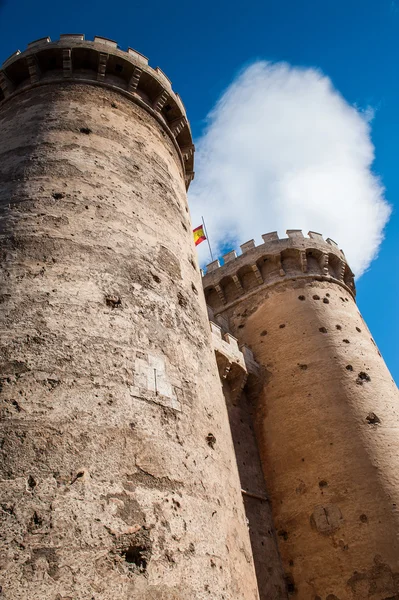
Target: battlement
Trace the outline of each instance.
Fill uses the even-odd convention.
[[[253,374],[258,375],[259,367],[254,358],[252,351],[245,345],[239,347],[238,340],[227,331],[224,324],[222,326],[216,323],[217,317],[214,316],[212,310],[208,305],[208,313],[210,317],[210,324],[212,343],[215,354],[221,381],[225,380],[229,384],[231,399],[233,403],[237,400],[247,380],[249,374]]]
[[[144,108],[163,126],[174,144],[181,160],[184,171],[187,188],[193,179],[194,147],[190,128],[183,103],[178,94],[173,91],[171,82],[159,67],[151,68],[146,57],[130,47],[125,51],[121,50],[115,41],[102,37],[96,36],[93,41],[85,40],[84,34],[63,34],[58,41],[53,41],[48,37],[42,38],[28,44],[27,49],[21,53],[18,49],[4,62],[0,70],[0,104],[22,91],[32,87],[63,81],[75,81],[108,87],[116,90]]]
[[[241,245],[241,254],[237,255],[236,251],[230,251],[222,257],[223,266],[218,259],[209,264],[203,277],[203,286],[208,303],[214,308],[226,305],[237,300],[242,296],[262,286],[271,286],[283,280],[303,278],[334,281],[343,287],[354,297],[355,293],[354,276],[346,261],[345,255],[336,242],[328,237],[325,241],[321,233],[310,231],[307,238],[300,230],[287,230],[287,238],[280,239],[276,231],[262,235],[263,244],[256,246],[253,239]]]

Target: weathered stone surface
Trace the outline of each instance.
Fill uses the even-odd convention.
[[[0,375],[1,379],[0,466],[0,581],[2,598],[9,600],[114,600],[119,597],[152,600],[256,600],[258,596],[233,447],[207,320],[199,270],[196,264],[186,199],[183,166],[175,145],[157,120],[145,109],[113,89],[61,80],[26,89],[0,103],[0,261]]]
[[[265,244],[250,250],[233,261],[208,273],[203,280],[207,299],[217,318],[227,319],[231,333],[250,347],[260,367],[260,378],[245,390],[253,403],[255,429],[289,594],[299,599],[382,600],[399,597],[399,521],[397,509],[399,505],[399,398],[398,391],[354,301],[351,272],[345,265],[342,253],[318,234],[311,234],[310,239],[291,235],[287,241],[266,237]],[[264,281],[260,284],[250,268],[255,261]],[[239,276],[243,289],[238,289],[233,279]]]

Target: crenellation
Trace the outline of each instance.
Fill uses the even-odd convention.
[[[225,264],[234,260],[237,258],[237,254],[235,250],[233,250],[222,256],[224,263]]]
[[[294,230],[287,230],[286,232],[288,236],[288,238],[295,240],[294,241],[299,239],[303,239],[304,237],[302,230],[292,229]]]
[[[217,301],[221,306],[225,306],[232,302],[237,302],[239,298],[248,294],[253,294],[256,288],[273,286],[281,282],[301,278],[312,280],[316,277],[337,282],[342,286],[354,297],[355,289],[352,272],[346,262],[345,256],[336,243],[330,239],[325,241],[321,234],[314,232],[309,232],[309,237],[305,237],[301,230],[287,230],[288,238],[280,239],[275,231],[262,236],[264,243],[256,247],[253,239],[241,245],[242,254],[238,255],[233,249],[223,257],[223,264],[216,260],[209,264],[202,280],[207,298],[215,289]]]
[[[243,254],[254,248],[255,248],[255,243],[253,239],[246,242],[240,246],[241,250]]]
[[[214,261],[208,264],[206,268],[207,268],[207,273],[210,273],[214,271],[220,267],[220,263],[219,260],[214,260]]]
[[[27,48],[30,49],[35,48],[39,46],[45,45],[51,42],[51,38],[49,37],[42,37],[44,38],[40,38],[27,44]]]
[[[110,48],[117,49],[118,47],[117,42],[104,37],[99,36],[95,36],[94,39],[94,43],[97,44],[103,44],[109,46]]]
[[[170,79],[167,76],[161,69],[161,68],[157,66],[155,69],[155,71],[160,79],[161,79],[163,83],[168,89],[172,89],[172,83]]]
[[[60,40],[61,42],[66,41],[75,42],[84,41],[85,39],[85,35],[83,34],[61,34],[60,36]]]
[[[278,232],[276,231],[272,231],[274,232],[267,233],[262,235],[262,240],[263,238],[264,243],[268,243],[274,241],[278,241],[279,239]]]
[[[130,48],[125,52],[120,49],[115,41],[97,35],[93,41],[87,41],[82,34],[63,34],[58,41],[53,41],[47,36],[29,44],[24,52],[18,51],[8,58],[0,70],[0,83],[1,89],[0,104],[7,101],[16,94],[25,92],[33,85],[48,85],[55,81],[62,75],[65,81],[78,80],[82,83],[95,84],[117,89],[133,101],[157,116],[159,122],[171,138],[180,157],[184,173],[185,185],[189,186],[194,176],[193,166],[194,154],[191,131],[181,99],[172,89],[171,81],[159,67],[153,68],[148,65],[148,59],[140,53]],[[25,59],[27,67],[25,79],[21,81],[19,75],[17,83],[13,81],[15,62]],[[97,54],[96,66],[92,65],[92,69],[79,69],[88,50]],[[62,73],[58,67],[62,63]],[[42,52],[45,45],[47,52]]]
[[[338,244],[333,240],[331,238],[327,238],[326,241],[328,244],[338,248]]]
[[[324,238],[323,238],[322,234],[313,231],[309,231],[308,234],[309,238],[313,239],[320,242],[324,242]]]
[[[127,51],[127,52],[130,56],[134,57],[136,61],[143,63],[144,65],[148,65],[149,59],[139,52],[129,47]]]

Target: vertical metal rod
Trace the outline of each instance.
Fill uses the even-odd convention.
[[[156,395],[158,394],[157,387],[157,377],[156,370],[154,367],[154,375],[155,391]]]
[[[200,218],[202,218],[203,226],[206,238],[208,242],[209,249],[211,258],[212,263],[213,261],[214,260],[212,251],[209,238],[205,224],[205,222],[203,216]]]

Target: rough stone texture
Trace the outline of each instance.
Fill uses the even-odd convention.
[[[1,597],[10,600],[108,600],[138,598],[145,600],[256,600],[258,595],[230,431],[212,347],[188,215],[182,164],[175,145],[151,114],[114,90],[63,81],[28,88],[0,104],[0,249],[1,406],[0,461],[0,571]]]
[[[352,297],[349,273],[345,284],[342,269],[337,270],[332,257],[326,265],[323,249],[339,258],[339,250],[330,250],[322,240],[302,239],[297,243],[291,239],[265,243],[203,277],[208,301],[215,312],[228,320],[231,333],[250,347],[262,370],[258,383],[246,390],[255,406],[255,428],[289,593],[301,600],[389,600],[399,598],[399,478],[398,464],[399,444],[398,391]],[[262,278],[261,283],[251,267],[257,265]],[[238,273],[241,290],[232,279]],[[308,263],[303,264],[303,249]]]
[[[239,352],[236,339],[229,334],[227,320],[220,317],[216,317],[208,305],[208,313],[212,334],[212,340],[227,407],[230,426],[233,439],[250,538],[258,585],[260,600],[282,600],[287,598],[287,593],[280,556],[278,552],[274,525],[253,425],[253,404],[242,390],[246,382],[250,388],[257,384],[259,377],[259,368],[253,358],[252,352],[244,345]]]

